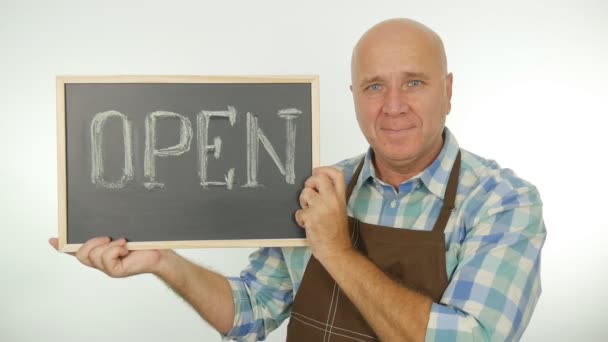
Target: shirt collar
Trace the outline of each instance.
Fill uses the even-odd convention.
[[[457,140],[446,126],[444,129],[444,143],[440,152],[434,161],[424,170],[419,174],[411,179],[401,184],[417,179],[422,182],[429,191],[439,198],[443,199],[451,170],[459,150],[459,146]],[[360,186],[365,182],[372,179],[384,184],[382,181],[377,178],[372,161],[373,155],[373,151],[370,146],[365,156],[364,164],[362,168],[360,177],[357,181],[356,187]]]

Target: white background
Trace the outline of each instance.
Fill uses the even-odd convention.
[[[454,78],[453,109],[447,121],[462,147],[495,160],[537,185],[544,201],[548,236],[542,258],[543,293],[523,341],[607,341],[606,317],[608,272],[608,223],[606,173],[606,92],[608,85],[608,2],[604,1],[332,1],[146,1],[0,1],[0,230],[4,242],[0,252],[0,341],[215,341],[218,335],[161,282],[148,274],[118,281],[79,264],[71,257],[57,253],[47,244],[47,238],[56,235],[57,220],[55,76],[63,74],[137,74],[224,75],[319,74],[321,82],[321,163],[330,164],[364,151],[367,147],[355,120],[349,86],[349,60],[352,47],[361,33],[380,20],[403,15],[427,24],[443,37]],[[237,274],[246,261],[250,249],[213,249],[179,251],[193,260],[229,275]],[[284,341],[284,326],[267,340]]]

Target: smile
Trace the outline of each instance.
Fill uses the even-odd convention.
[[[409,127],[405,128],[381,128],[381,130],[387,133],[392,134],[396,134],[406,132],[411,130],[415,128],[416,127]]]

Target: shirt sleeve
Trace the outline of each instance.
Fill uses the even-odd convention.
[[[542,217],[542,204],[537,191],[532,185],[516,186],[489,181],[479,187],[482,194],[462,208],[464,217],[465,234],[457,254],[458,263],[440,302],[432,304],[426,337],[426,341],[511,341],[519,339],[527,325],[541,292],[540,275],[540,252],[545,240],[546,232]]]
[[[249,265],[241,272],[240,277],[229,277],[228,281],[232,290],[235,314],[233,326],[226,336],[222,336],[224,340],[251,341],[264,340],[268,334],[279,326],[289,315],[293,299],[293,285],[287,269],[281,248],[260,248],[249,256]]]

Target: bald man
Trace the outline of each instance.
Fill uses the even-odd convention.
[[[192,305],[198,313],[227,338],[251,341],[263,339],[283,321],[290,316],[287,341],[445,341],[516,340],[521,337],[540,294],[539,263],[546,232],[542,218],[542,204],[536,188],[507,169],[460,148],[454,136],[444,124],[451,107],[453,75],[448,72],[443,44],[438,35],[422,24],[406,19],[393,19],[379,23],[364,34],[353,50],[351,87],[358,123],[370,146],[366,153],[343,161],[332,167],[316,168],[299,196],[301,208],[294,216],[306,233],[310,248],[263,248],[256,251],[239,277],[224,277],[189,262],[172,251],[127,251],[124,239],[96,238],[85,243],[76,255],[81,262],[116,278],[143,273],[155,273]]]

